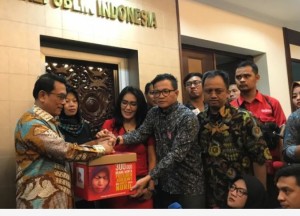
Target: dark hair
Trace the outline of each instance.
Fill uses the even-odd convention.
[[[300,164],[290,164],[282,167],[276,172],[275,177],[275,182],[278,182],[278,179],[281,177],[287,177],[294,176],[296,179],[297,185],[300,186]]]
[[[121,103],[123,99],[123,98],[127,93],[131,93],[132,94],[136,97],[137,103],[137,110],[135,116],[135,117],[137,128],[142,124],[146,116],[147,112],[147,104],[144,96],[141,90],[137,88],[131,86],[127,86],[121,91],[117,99],[115,110],[115,122],[113,126],[114,129],[119,130],[123,127],[123,122],[124,120],[121,111]]]
[[[178,85],[177,80],[172,74],[164,73],[165,74],[160,74],[155,77],[152,82],[153,86],[158,82],[165,80],[167,80],[171,81],[172,87],[173,87],[175,91],[176,90],[178,89]]]
[[[300,81],[295,81],[292,83],[291,94],[293,94],[294,89],[299,86],[300,86]]]
[[[239,68],[249,66],[251,67],[253,72],[256,74],[258,74],[258,68],[256,64],[252,61],[248,60],[244,61],[243,61],[238,64],[237,68]]]
[[[62,83],[66,85],[66,81],[64,77],[56,75],[56,74],[47,73],[42,75],[41,75],[35,83],[33,91],[33,95],[34,99],[37,99],[38,97],[39,92],[43,90],[44,91],[48,93],[49,93],[54,89],[54,85],[55,81]]]
[[[81,120],[80,105],[78,92],[73,87],[69,85],[66,85],[66,89],[67,95],[70,93],[72,93],[75,97],[78,103],[78,109],[76,115],[75,113],[75,118],[80,122]],[[59,117],[65,119],[69,117],[65,114],[65,113],[64,109],[63,108],[60,115],[61,116]]]
[[[144,91],[146,95],[148,94],[150,90],[150,86],[152,85],[152,86],[154,85],[150,82],[148,82],[145,86],[145,91]]]
[[[192,77],[196,76],[202,79],[203,76],[202,73],[198,72],[190,72],[192,73],[189,73],[184,77],[183,82],[184,86],[186,86],[187,79],[188,80]]]
[[[246,174],[236,176],[231,182],[230,186],[234,184],[237,180],[242,179],[244,180],[247,190],[247,199],[245,204],[244,209],[263,209],[268,207],[268,196],[263,184],[262,183],[258,178],[252,175]]]
[[[105,191],[109,189],[110,181],[110,172],[108,167],[106,166],[96,166],[92,171],[91,181],[99,172],[104,172],[106,175],[108,179],[108,183],[106,187],[103,191]],[[92,187],[92,184],[91,185]]]
[[[229,78],[228,73],[222,70],[211,70],[213,71],[208,71],[203,74],[202,83],[203,87],[207,78],[212,78],[218,76],[220,76],[223,80],[226,86],[226,89],[230,88],[229,87]]]

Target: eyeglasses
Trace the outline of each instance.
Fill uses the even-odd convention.
[[[203,82],[199,80],[195,80],[193,81],[189,81],[185,83],[186,88],[187,87],[191,87],[193,85],[196,87],[200,85],[200,84]]]
[[[242,188],[239,188],[235,186],[237,185],[233,184],[229,187],[229,189],[231,192],[236,191],[236,194],[240,197],[245,196],[243,195],[247,196],[248,194],[246,189]]]
[[[61,101],[66,100],[67,96],[68,95],[61,93],[62,94],[50,93],[49,94],[57,95],[55,96],[61,100]]]
[[[175,91],[177,90],[162,89],[164,90],[159,91],[161,90],[154,90],[154,97],[158,97],[162,94],[165,98],[166,97],[171,93],[169,92]]]
[[[122,100],[121,102],[121,106],[126,107],[129,105],[131,107],[136,107],[137,106],[137,102],[130,102],[126,100]]]

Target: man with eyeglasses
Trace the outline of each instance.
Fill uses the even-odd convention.
[[[155,101],[154,94],[153,84],[150,82],[148,82],[145,86],[145,90],[144,92],[146,99],[148,107],[148,109],[150,109],[154,106],[157,105]]]
[[[197,136],[199,128],[199,124],[197,118],[190,109],[183,105],[178,103],[177,99],[179,94],[177,80],[172,74],[158,74],[152,82],[154,87],[154,96],[158,106],[154,107],[150,109],[143,124],[136,130],[116,138],[116,143],[123,145],[132,145],[146,141],[149,136],[154,135],[156,144],[157,165],[151,170],[147,176],[137,181],[136,185],[131,190],[140,190],[144,188],[151,179],[157,182],[156,195],[159,204],[158,208],[167,208],[171,203],[178,202],[184,208],[205,208],[204,183],[203,166]],[[113,136],[107,131],[100,131],[97,136],[104,138]]]
[[[198,72],[193,72],[186,75],[183,81],[183,83],[185,87],[189,97],[189,100],[187,104],[184,104],[190,109],[197,115],[204,110],[204,106],[202,90],[202,74]]]
[[[229,78],[226,72],[219,70],[212,70],[204,73],[202,80],[204,100],[208,107],[202,112],[198,116],[200,126],[199,135],[199,144],[201,145],[204,162],[204,167],[206,179],[206,193],[207,197],[206,201],[209,208],[226,208],[226,202],[228,186],[233,179],[240,175],[247,173],[251,174],[253,172],[256,177],[266,186],[266,170],[265,161],[271,158],[268,148],[262,136],[261,130],[255,118],[250,113],[245,110],[240,110],[231,106],[227,102],[229,83]]]
[[[34,106],[25,113],[19,120],[16,126],[15,133],[16,165],[16,202],[17,208],[73,208],[73,197],[71,187],[71,175],[69,161],[87,161],[101,156],[113,152],[112,143],[110,140],[103,142],[96,140],[85,143],[84,146],[80,146],[75,143],[69,143],[65,141],[57,126],[56,118],[61,112],[66,101],[66,82],[64,78],[48,73],[40,76],[36,82],[33,91],[33,95],[35,99]]]

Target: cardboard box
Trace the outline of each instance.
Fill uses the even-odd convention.
[[[87,162],[81,162],[73,163],[75,184],[75,195],[89,201],[97,200],[114,197],[127,195],[135,193],[130,191],[130,189],[136,182],[136,153],[123,153],[117,152],[110,155],[106,155],[91,161]]]

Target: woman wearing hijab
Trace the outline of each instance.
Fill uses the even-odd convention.
[[[243,175],[241,176],[236,178],[230,186],[229,189],[227,201],[228,208],[247,209],[261,209],[266,208],[268,207],[267,202],[267,193],[263,185],[255,176],[247,175]]]

